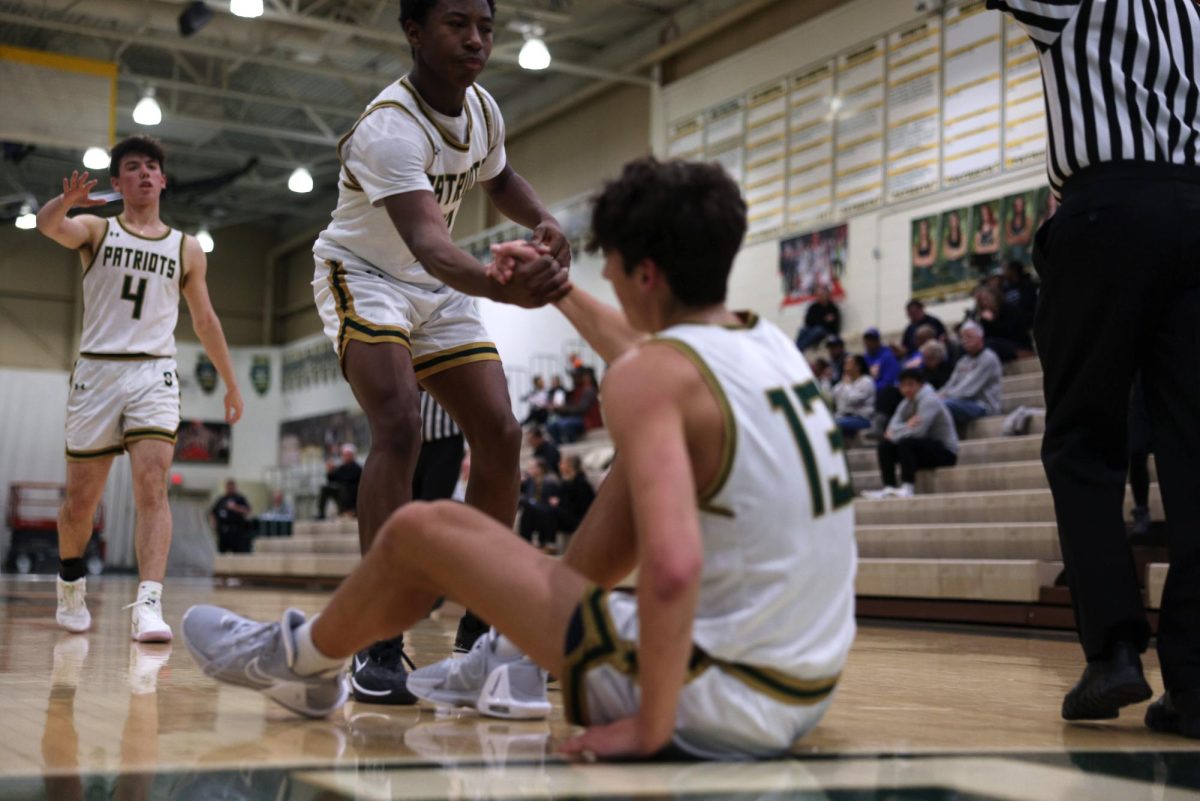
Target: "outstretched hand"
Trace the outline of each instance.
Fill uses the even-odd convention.
[[[572,289],[566,269],[553,256],[547,246],[517,240],[492,246],[494,260],[486,266],[487,274],[502,287],[497,300],[528,308],[534,308],[558,301]]]
[[[649,756],[654,749],[647,749],[642,740],[635,717],[626,717],[608,724],[588,727],[582,734],[571,738],[560,746],[561,753],[570,756],[585,757],[589,755],[600,758],[609,758],[627,756]]]
[[[88,180],[90,174],[86,171],[81,174],[77,171],[73,171],[71,178],[63,178],[63,201],[68,208],[81,207],[89,207],[105,205],[107,201],[101,199],[88,197],[98,183],[97,179]]]

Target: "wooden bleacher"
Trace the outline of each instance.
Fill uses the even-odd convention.
[[[957,466],[919,473],[916,498],[855,501],[859,558],[857,585],[860,616],[1067,627],[1074,625],[1067,590],[1052,586],[1062,566],[1053,504],[1039,456],[1045,417],[1033,415],[1028,435],[1002,437],[1002,415],[974,421],[966,429]],[[217,556],[215,574],[250,581],[275,581],[333,586],[359,561],[355,521],[296,522],[294,537],[259,540],[254,554]],[[1042,407],[1040,365],[1030,358],[1005,366],[1004,410],[1019,406]],[[880,482],[874,447],[851,447],[847,457],[856,492],[877,488]],[[1148,607],[1159,607],[1166,570],[1164,553],[1144,550]],[[604,431],[596,431],[580,442],[561,447],[562,452],[602,462],[613,446]],[[1164,519],[1158,485],[1151,485],[1151,517],[1157,523]]]

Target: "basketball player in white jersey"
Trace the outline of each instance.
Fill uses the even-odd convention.
[[[802,355],[776,326],[724,307],[728,275],[745,231],[745,205],[734,182],[716,165],[633,161],[596,199],[592,231],[624,315],[574,288],[558,305],[598,353],[612,364],[604,380],[603,403],[618,458],[562,560],[548,557],[472,508],[451,503],[411,504],[393,514],[360,566],[346,578],[321,616],[309,621],[290,609],[280,623],[259,625],[217,607],[193,607],[183,618],[183,638],[205,672],[225,681],[258,689],[293,710],[315,716],[330,712],[344,699],[339,672],[355,648],[414,624],[443,593],[476,609],[496,626],[466,657],[416,670],[409,688],[422,697],[512,718],[547,713],[543,668],[560,677],[568,720],[590,727],[565,748],[605,756],[652,754],[672,744],[702,758],[779,754],[815,725],[827,708],[854,637],[855,548],[852,494],[841,436]],[[537,254],[524,243],[500,248],[497,276]],[[609,591],[637,568],[637,597]]]
[[[408,501],[421,444],[418,385],[423,386],[459,424],[471,450],[476,479],[468,485],[466,502],[509,527],[515,517],[519,485],[520,428],[514,417],[499,354],[481,322],[473,295],[528,306],[540,306],[565,292],[570,252],[559,226],[528,185],[506,161],[504,120],[493,98],[475,82],[492,49],[493,0],[401,0],[400,21],[412,50],[412,71],[381,91],[337,146],[342,163],[337,208],[315,244],[314,293],[325,331],[340,357],[343,372],[370,423],[372,442],[362,475],[357,506],[361,550],[364,554],[390,513]],[[524,267],[517,281],[504,287],[490,279],[481,263],[454,245],[450,231],[463,197],[478,182],[498,210],[533,231],[534,240],[549,247],[547,255]],[[359,702],[391,704],[416,702],[406,689],[400,637],[365,650],[355,658],[351,686]],[[461,625],[455,647],[466,651],[486,626],[468,613]]]
[[[225,420],[236,423],[244,408],[220,323],[212,308],[206,286],[206,258],[196,239],[166,225],[160,218],[160,196],[166,185],[163,150],[156,139],[133,135],[111,149],[111,186],[122,194],[123,213],[109,219],[87,214],[67,217],[72,208],[102,205],[105,201],[88,197],[98,181],[78,172],[63,181],[63,193],[45,204],[37,215],[38,229],[48,238],[79,253],[82,269],[84,316],[79,358],[72,373],[66,424],[67,488],[58,519],[60,563],[57,616],[59,625],[71,632],[87,631],[92,621],[85,602],[86,582],[82,556],[92,534],[94,513],[102,496],[113,458],[126,450],[130,455],[136,513],[135,542],[140,582],[132,614],[131,634],[139,642],[169,642],[173,634],[161,615],[162,586],[172,534],[172,521],[167,500],[167,477],[181,414],[174,338],[180,294],[186,299],[196,334],[226,384]]]

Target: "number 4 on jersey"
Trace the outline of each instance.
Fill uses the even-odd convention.
[[[140,277],[136,292],[131,291],[133,276],[125,275],[121,295],[122,300],[130,301],[134,303],[132,314],[133,320],[140,320],[143,303],[146,284],[146,277]]]
[[[783,413],[800,450],[811,493],[813,518],[822,516],[826,510],[825,494],[815,453],[796,408],[783,387],[767,391],[767,397],[773,408]],[[814,382],[811,381],[791,387],[805,415],[813,413],[813,402],[821,403],[819,390]],[[836,511],[853,501],[853,489],[835,476],[828,479],[832,510]],[[836,453],[843,451],[844,443],[841,431],[835,426],[829,430],[828,435],[832,451]]]

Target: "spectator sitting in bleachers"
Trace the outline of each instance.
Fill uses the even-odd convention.
[[[915,356],[922,342],[918,341],[918,331],[925,326],[929,326],[933,331],[935,338],[944,341],[946,337],[946,328],[940,319],[926,313],[924,305],[920,300],[911,299],[906,306],[906,312],[910,322],[903,332],[901,343],[907,356]]]
[[[536,545],[546,544],[555,541],[558,523],[556,507],[561,489],[558,479],[544,460],[535,457],[529,460],[520,488],[519,506],[521,513],[518,529],[521,537]]]
[[[840,334],[841,326],[841,317],[839,308],[833,301],[829,287],[821,283],[815,290],[815,298],[806,311],[804,327],[797,334],[796,345],[802,351],[818,344],[827,337]]]
[[[321,490],[318,500],[317,520],[324,519],[326,502],[331,499],[336,502],[340,516],[356,517],[358,490],[363,468],[357,463],[357,449],[353,443],[345,443],[341,449],[341,463],[335,465],[331,459],[326,465],[327,473],[327,483]]]
[[[542,425],[547,422],[550,408],[549,393],[545,387],[545,382],[542,376],[534,376],[532,382],[532,388],[522,399],[529,404],[527,416],[522,422],[521,426],[534,425]]]
[[[228,479],[225,486],[225,494],[217,499],[210,511],[210,521],[218,536],[218,553],[250,553],[252,539],[248,523],[248,519],[252,512],[249,501],[239,493],[235,479]]]
[[[958,440],[952,418],[932,388],[926,384],[923,371],[908,369],[900,373],[900,391],[903,398],[878,445],[878,459],[884,486],[881,490],[863,493],[864,497],[877,499],[893,497],[904,498],[913,496],[917,470],[953,465],[957,462]],[[901,484],[897,486],[895,469],[898,461],[901,468]]]
[[[823,397],[831,401],[833,384],[832,379],[832,367],[829,361],[823,357],[818,357],[808,362]]]
[[[985,345],[982,327],[973,322],[962,324],[959,334],[965,352],[955,364],[950,379],[941,390],[939,394],[957,424],[963,425],[982,416],[999,414],[1001,410],[1002,367],[999,358]]]
[[[595,491],[583,470],[580,455],[571,455],[563,457],[558,467],[562,480],[559,495],[550,497],[549,502],[556,510],[557,530],[566,533],[574,533],[595,498]]]
[[[968,319],[978,323],[983,329],[986,347],[992,350],[1005,364],[1032,350],[1032,341],[1028,330],[1023,329],[1018,310],[1003,303],[999,292],[988,286],[979,286],[974,293],[976,306],[967,313]]]
[[[558,375],[553,375],[551,379],[550,387],[548,389],[548,405],[551,410],[566,403],[568,394],[562,383],[562,378]]]
[[[864,356],[876,388],[875,411],[873,426],[875,435],[881,435],[888,421],[900,402],[901,397],[896,385],[900,369],[899,364],[891,348],[882,344],[879,329],[871,327],[863,333]]]
[[[836,422],[845,437],[851,437],[858,431],[869,428],[875,408],[875,399],[876,391],[874,382],[868,373],[865,357],[857,354],[845,355],[843,379],[833,390],[833,394]]]
[[[932,325],[922,325],[916,330],[914,340],[916,349],[907,356],[900,356],[900,363],[901,369],[910,368],[920,368],[924,366],[924,359],[921,351],[921,347],[928,342],[937,339],[936,331]]]
[[[557,467],[561,458],[559,450],[554,443],[550,442],[541,428],[536,427],[529,430],[526,437],[527,443],[533,452],[533,456],[545,462],[548,470],[557,474]]]
[[[603,426],[594,372],[589,368],[583,367],[575,371],[575,385],[566,403],[553,408],[554,413],[547,425],[547,433],[556,444],[569,443],[578,440],[586,431]]]
[[[842,380],[845,358],[847,354],[844,342],[839,336],[834,335],[827,338],[825,343],[831,368],[831,383],[834,387]]]
[[[953,368],[953,363],[949,357],[947,346],[941,342],[934,339],[923,344],[920,349],[922,368],[925,372],[927,381],[935,390],[939,390],[949,381]]]
[[[1012,260],[1005,264],[1001,291],[1003,303],[1016,311],[1022,328],[1026,333],[1032,330],[1038,295],[1038,287],[1026,270],[1026,266],[1022,261]]]
[[[291,521],[295,518],[292,506],[286,499],[285,494],[281,491],[277,490],[272,493],[272,502],[270,507],[260,516],[260,520],[281,521]]]

